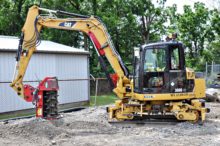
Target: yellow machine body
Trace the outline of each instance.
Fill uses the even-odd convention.
[[[104,24],[99,18],[92,16],[91,17],[60,11],[50,10],[33,6],[29,10],[25,24],[22,30],[23,35],[22,50],[20,50],[20,58],[17,62],[13,81],[10,86],[24,99],[24,95],[23,78],[29,62],[32,55],[36,49],[36,47],[39,37],[40,31],[44,28],[49,28],[69,30],[82,32],[88,35],[95,47],[99,57],[106,57],[117,76],[117,83],[113,90],[113,91],[120,99],[115,102],[115,106],[108,108],[109,119],[126,120],[132,120],[136,116],[152,115],[156,112],[152,112],[155,106],[160,106],[160,111],[155,114],[159,114],[164,115],[172,113],[179,120],[184,120],[196,122],[200,119],[204,122],[207,109],[204,104],[200,99],[205,97],[205,80],[200,78],[196,78],[193,70],[186,67],[186,78],[194,81],[194,87],[191,92],[183,93],[158,93],[154,94],[150,93],[139,93],[135,92],[133,79],[129,79],[126,69],[119,55],[115,49],[110,37]],[[71,16],[70,18],[57,18],[54,14],[61,14]],[[48,15],[40,15],[40,11],[44,11],[50,14]]]

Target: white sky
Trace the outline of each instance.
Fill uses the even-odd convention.
[[[184,12],[183,11],[183,6],[185,5],[189,5],[193,7],[194,3],[197,2],[201,2],[205,3],[206,7],[210,8],[211,9],[213,8],[213,4],[212,0],[167,0],[165,4],[165,6],[172,6],[173,4],[177,4],[177,11],[180,13]],[[153,0],[153,3],[157,2],[155,1],[157,0]]]

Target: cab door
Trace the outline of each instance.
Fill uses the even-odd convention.
[[[174,45],[169,45],[168,48],[168,54],[169,62],[168,60],[169,76],[169,82],[167,82],[167,83],[169,87],[170,93],[182,93],[187,92],[186,85],[187,82],[186,77],[185,60],[184,54],[184,50],[181,44],[176,44]]]

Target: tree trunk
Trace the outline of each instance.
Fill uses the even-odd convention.
[[[144,44],[146,40],[144,33],[145,35],[146,28],[145,21],[145,17],[143,16],[141,16],[142,26],[142,32],[141,30],[142,34],[142,40]]]
[[[141,30],[142,34],[142,40],[144,44],[148,43],[149,41],[149,34],[150,32],[149,27],[146,27],[150,25],[146,23],[149,23],[144,21],[148,18],[144,16],[141,17],[142,25],[142,32]]]
[[[93,10],[94,15],[98,14],[97,13],[97,0],[92,0]]]

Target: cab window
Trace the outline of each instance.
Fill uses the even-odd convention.
[[[165,70],[166,64],[166,53],[165,49],[161,48],[156,48],[154,49],[147,49],[145,54],[144,69],[145,72],[163,72]]]
[[[179,70],[180,68],[180,66],[179,57],[180,59],[179,54],[179,48],[172,48],[171,51],[171,70]]]

